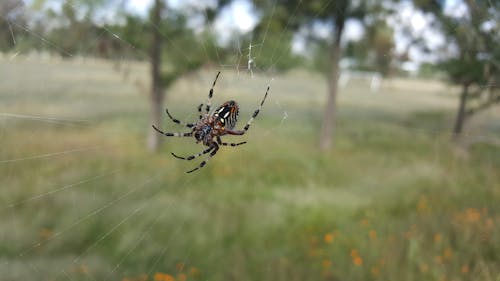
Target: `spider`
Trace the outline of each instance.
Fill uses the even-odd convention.
[[[232,100],[227,101],[210,113],[211,101],[213,94],[215,85],[220,74],[220,70],[216,76],[211,88],[210,88],[204,114],[202,114],[203,103],[198,106],[199,118],[196,123],[185,123],[173,117],[169,112],[167,107],[166,113],[171,120],[175,123],[183,125],[188,128],[192,128],[190,132],[180,133],[176,133],[164,132],[153,125],[152,126],[157,132],[169,137],[190,137],[194,136],[196,143],[201,143],[209,148],[191,156],[183,157],[170,153],[176,158],[184,160],[192,160],[200,156],[210,153],[208,157],[195,168],[186,172],[191,173],[205,166],[208,161],[217,153],[220,145],[225,146],[230,146],[235,147],[246,143],[246,141],[237,143],[227,143],[222,141],[221,136],[228,135],[243,135],[249,128],[251,124],[260,111],[269,92],[270,86],[268,86],[264,96],[260,104],[242,130],[236,130],[234,129],[238,119],[239,107],[236,101]]]

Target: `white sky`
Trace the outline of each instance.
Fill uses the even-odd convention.
[[[437,32],[433,31],[429,24],[430,19],[421,12],[414,9],[410,1],[401,3],[397,10],[400,12],[388,22],[395,28],[395,38],[396,52],[400,53],[407,49],[410,40],[408,39],[410,35],[420,35],[426,38],[431,48],[444,44],[444,38]],[[247,0],[237,0],[224,10],[219,18],[214,25],[215,30],[219,32],[222,42],[230,36],[231,31],[248,32],[256,25],[257,19],[251,3]],[[356,21],[347,21],[344,34],[344,40],[358,40],[365,34],[362,25]],[[460,16],[464,14],[465,9],[462,0],[446,0],[445,11],[446,13]],[[130,10],[142,15],[146,14],[147,10],[151,5],[153,0],[129,0],[129,5]],[[415,46],[409,49],[410,58],[416,61],[433,61],[435,58],[427,54],[421,53]],[[177,8],[183,5],[200,5],[201,1],[191,0],[167,0],[172,7]],[[295,52],[302,52],[305,48],[305,42],[297,35],[292,48]],[[320,35],[327,36],[330,31],[328,26],[322,26],[318,25],[314,30]],[[412,28],[412,34],[407,34],[403,29],[401,24],[396,21],[401,21]],[[202,5],[213,5],[212,1],[204,1]]]
[[[222,13],[220,18],[216,23],[216,27],[220,27],[220,29],[225,29],[229,26],[243,32],[248,32],[254,27],[257,22],[257,20],[252,10],[252,6],[250,2],[245,0],[236,0],[226,9]],[[127,5],[129,9],[141,15],[145,15],[152,4],[153,0],[129,0]],[[200,5],[200,1],[192,0],[168,0],[169,5],[174,8],[178,8],[182,6],[212,6],[214,5],[213,1],[204,1],[204,3]]]
[[[395,33],[395,38],[396,52],[400,53],[407,49],[410,35],[414,36],[416,35],[423,36],[426,40],[431,48],[436,48],[441,45],[445,44],[445,40],[439,33],[434,31],[430,26],[430,18],[419,11],[413,8],[411,1],[400,3],[397,9],[400,12],[388,19],[389,25],[393,26]],[[233,32],[237,31],[243,33],[250,31],[257,23],[257,16],[249,0],[236,0],[228,7],[223,10],[220,16],[214,24],[213,28],[218,32],[221,42],[225,42]],[[356,21],[347,21],[344,34],[344,41],[351,40],[358,40],[364,36],[364,31],[362,25]],[[445,0],[445,13],[455,16],[465,16],[467,10],[463,0]],[[139,15],[146,15],[154,0],[127,0],[127,9]],[[215,0],[167,0],[170,7],[177,8],[184,6],[215,6]],[[415,47],[409,48],[410,58],[418,62],[435,60],[435,58],[421,52]],[[296,52],[302,52],[305,48],[304,40],[301,40],[300,36],[296,36],[292,48]],[[314,30],[320,35],[327,36],[330,31],[328,26],[317,25]],[[411,35],[403,29],[404,25],[411,26]],[[27,0],[28,4],[33,0]]]
[[[151,6],[153,1],[151,0],[129,0],[127,4],[127,7],[131,10],[136,12],[141,15],[145,15],[147,11]]]

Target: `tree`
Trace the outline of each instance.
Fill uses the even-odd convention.
[[[119,35],[122,42],[127,42],[125,47],[134,46],[130,48],[119,47],[120,56],[131,58],[149,60],[151,85],[150,92],[148,97],[150,106],[150,123],[159,126],[165,115],[164,101],[169,88],[181,77],[195,71],[205,64],[212,64],[216,61],[223,61],[227,53],[217,45],[215,38],[210,32],[206,31],[195,32],[192,28],[188,27],[188,18],[195,17],[202,11],[191,9],[176,10],[168,6],[165,0],[155,0],[150,10],[149,18],[128,14],[124,14],[124,21],[115,23],[111,25],[107,25],[105,30]],[[151,151],[157,150],[161,142],[162,136],[152,129],[147,134],[147,148]],[[109,38],[101,36],[104,47],[117,48],[109,44]],[[106,56],[105,49],[100,56]]]
[[[378,19],[367,25],[366,32],[367,35],[364,40],[361,40],[367,50],[368,65],[373,65],[373,69],[385,75],[389,74],[391,70],[391,65],[393,57],[394,43],[393,29],[387,25],[386,20]]]
[[[394,43],[393,30],[382,17],[378,19],[371,15],[371,20],[364,23],[365,36],[355,41],[350,41],[343,43],[342,57],[350,60],[348,69],[367,71],[378,72],[385,76],[390,75],[393,69],[394,51]],[[330,46],[330,41],[326,38],[314,38],[308,42],[311,57],[313,70],[317,71],[321,73],[328,74],[329,66],[330,61],[325,61],[325,57],[328,57]]]
[[[500,43],[500,3],[496,1],[480,1],[464,0],[463,3],[467,10],[465,15],[456,16],[445,12],[443,3],[438,1],[415,1],[416,6],[434,16],[435,23],[446,37],[448,43],[452,50],[448,47],[448,56],[439,62],[440,67],[448,76],[450,82],[461,87],[460,98],[453,131],[453,135],[456,140],[461,135],[466,120],[476,113],[500,102],[500,51],[498,47]]]
[[[150,24],[146,25],[151,33],[150,55],[151,75],[151,93],[150,97],[151,115],[151,122],[156,125],[160,124],[164,113],[163,103],[165,98],[165,93],[172,84],[178,79],[184,75],[194,71],[199,68],[204,64],[224,59],[225,55],[224,51],[218,49],[215,39],[210,33],[206,31],[195,35],[194,31],[187,27],[187,15],[181,12],[170,9],[160,0],[155,0],[154,6],[152,7]],[[158,149],[161,139],[161,135],[151,129],[148,139],[148,149],[154,151]],[[128,36],[142,36],[138,33],[128,34]],[[131,28],[134,30],[141,30],[141,28]],[[130,38],[131,42],[138,40]]]
[[[323,23],[331,27],[332,32],[328,46],[329,50],[328,90],[327,102],[326,102],[320,136],[320,148],[324,150],[331,147],[334,132],[337,89],[338,79],[340,70],[339,63],[342,53],[342,37],[346,21],[350,19],[364,19],[369,8],[373,12],[378,11],[381,7],[379,1],[361,0],[354,1],[344,0],[332,1],[322,0],[300,1],[302,0],[277,1],[273,3],[276,7],[269,6],[269,1],[261,0],[254,0],[254,3],[265,13],[261,22],[272,19],[273,28],[287,28],[293,30],[305,29],[306,30],[312,30],[310,27],[319,22]],[[268,11],[276,11],[273,13]]]
[[[0,3],[0,51],[8,51],[13,48],[16,44],[16,40],[14,32],[15,24],[23,26],[25,25],[25,20],[23,11],[24,7],[24,3],[20,0],[5,0]]]
[[[321,129],[320,140],[320,148],[324,150],[329,148],[331,145],[333,137],[333,127],[335,123],[336,114],[336,99],[338,91],[338,80],[340,71],[339,67],[339,63],[341,55],[341,40],[346,20],[349,15],[347,14],[350,6],[349,1],[344,0],[340,2],[337,8],[331,8],[330,15],[327,16],[332,17],[333,26],[333,32],[332,41],[330,49],[330,74],[328,86],[329,88],[329,92],[326,106],[324,110],[324,115]]]
[[[116,46],[118,41],[113,34],[111,34],[105,26],[111,26],[120,21],[119,16],[124,9],[123,4],[123,0],[107,0],[54,1],[42,0],[33,0],[30,4],[31,9],[38,12],[36,17],[34,17],[24,26],[19,26],[19,28],[29,30],[45,39],[41,40],[36,36],[30,36],[35,39],[22,41],[20,51],[36,49],[59,53],[58,54],[63,57],[71,57],[75,55],[102,55],[102,51],[106,48],[111,49],[105,43]],[[111,11],[116,16],[112,17],[102,11]]]
[[[160,124],[162,113],[162,107],[164,96],[164,92],[162,89],[160,73],[161,53],[162,37],[159,28],[161,20],[161,14],[164,7],[160,0],[155,0],[151,15],[152,28],[151,51],[150,57],[151,73],[151,93],[150,97],[151,113],[151,124]],[[159,135],[152,131],[150,131],[148,142],[148,148],[153,151],[157,149],[160,142]]]

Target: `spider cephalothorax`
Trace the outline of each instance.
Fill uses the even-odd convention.
[[[254,112],[250,119],[242,130],[234,130],[238,119],[239,107],[236,101],[231,100],[224,103],[212,112],[210,112],[211,102],[213,94],[213,89],[220,74],[220,71],[216,77],[209,92],[204,114],[202,114],[203,103],[198,106],[199,120],[195,123],[184,123],[177,119],[173,118],[167,108],[166,113],[173,122],[192,128],[190,132],[184,133],[168,133],[162,131],[153,125],[153,129],[166,136],[189,137],[193,135],[197,142],[209,147],[202,152],[186,157],[182,157],[172,153],[173,156],[180,159],[190,160],[210,152],[209,156],[195,168],[186,173],[190,173],[201,168],[206,164],[208,160],[216,154],[220,145],[227,146],[239,146],[247,142],[233,143],[228,143],[222,142],[221,136],[228,135],[243,135],[249,129],[250,125],[261,109],[267,96],[270,87],[268,86],[265,94],[259,106]]]

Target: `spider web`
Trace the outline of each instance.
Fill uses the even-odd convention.
[[[36,145],[36,142],[48,142],[51,134],[81,130],[83,135],[106,122],[107,109],[99,107],[89,111],[85,104],[114,102],[111,98],[90,94],[76,96],[55,104],[27,94],[15,99],[8,96],[9,107],[2,106],[0,112],[0,137],[7,149],[0,154],[0,168],[4,176],[2,186],[14,186],[21,175],[18,170],[27,169],[27,176],[36,178],[43,165],[58,172],[46,174],[45,179],[21,184],[27,189],[2,194],[2,237],[11,242],[9,257],[0,259],[0,269],[12,280],[38,279],[45,280],[141,280],[145,274],[152,280],[163,273],[175,276],[183,273],[177,268],[181,264],[194,275],[201,265],[191,264],[195,244],[176,244],[193,222],[188,216],[172,218],[177,209],[185,207],[186,195],[190,189],[209,188],[199,180],[201,174],[185,175],[183,171],[199,162],[175,163],[167,153],[151,161],[159,162],[153,170],[144,160],[152,155],[139,153],[140,162],[129,156],[123,161],[79,173],[78,159],[89,157],[99,162],[100,154],[123,154],[131,140],[127,136],[134,135],[132,140],[142,145],[145,130],[141,129],[136,132],[125,129],[98,130],[99,136],[90,140],[54,142],[51,146]],[[241,123],[246,122],[264,94],[266,87],[273,82],[274,74],[258,67],[259,54],[254,52],[256,46],[265,46],[265,42],[239,47],[235,52],[235,65],[227,65],[220,61],[216,69],[204,72],[192,83],[187,83],[188,90],[193,83],[197,93],[188,99],[193,109],[187,111],[188,106],[172,107],[171,111],[185,121],[196,120],[195,108],[200,101],[205,101],[211,81],[218,69],[223,72],[216,87],[212,108],[228,98],[242,99]],[[27,26],[8,21],[13,42],[17,45],[16,32],[25,32],[53,50],[70,58],[68,62],[52,57],[27,56],[16,52],[1,59],[14,68],[32,61],[55,67],[59,64],[74,64],[78,67],[95,64],[106,67],[106,71],[113,72],[112,63],[83,58],[65,50],[61,42],[53,41]],[[264,109],[278,111],[278,119],[267,128],[261,129],[266,135],[287,121],[286,109],[271,94]],[[136,63],[120,59],[124,72],[130,71],[133,82],[146,91],[147,77],[133,70]],[[139,97],[145,101],[136,109],[131,109],[129,105],[112,107],[110,111],[138,113],[140,122],[147,125],[146,97]],[[142,55],[141,51],[121,35],[105,29],[106,33],[112,36],[118,44]],[[147,261],[139,271],[127,269],[145,247],[149,252]],[[244,83],[248,88],[235,96],[228,94],[233,84]],[[121,241],[122,245],[105,259],[106,248],[115,241]],[[45,82],[27,78],[32,84],[24,91],[28,92],[44,86]],[[166,99],[174,104],[185,103],[185,99],[177,100],[175,86]],[[23,142],[13,142],[9,136],[15,130],[22,131]],[[133,171],[141,171],[128,182],[113,183]],[[67,215],[58,215],[47,205],[63,205],[62,212]],[[111,196],[102,196],[103,190],[111,184],[120,185],[109,192]],[[149,245],[150,241],[158,241],[157,232],[164,233],[163,244]],[[29,97],[41,102],[35,111],[26,111],[33,108]],[[172,176],[177,179],[164,187],[165,175]],[[250,131],[259,130],[260,114]],[[49,255],[62,251],[59,259],[50,259]],[[76,114],[64,108],[66,105],[76,107]],[[173,140],[168,146],[172,150],[180,141]],[[201,147],[192,145],[188,150],[197,152]],[[109,217],[106,225],[101,225],[101,217]],[[239,67],[242,60],[247,60],[246,68]],[[77,2],[67,1],[71,6],[78,8]],[[30,216],[34,225],[25,226]],[[98,77],[90,74],[89,83]],[[239,165],[243,165],[245,159],[237,159]],[[168,125],[173,130],[182,130],[172,125]],[[164,221],[176,224],[170,227]],[[114,139],[103,143],[101,139]]]
[[[194,193],[189,190],[210,189],[209,183],[215,183],[202,171],[193,175],[182,173],[199,162],[179,163],[169,158],[168,152],[179,146],[184,153],[199,152],[200,146],[187,146],[182,143],[187,140],[167,140],[168,151],[162,150],[163,156],[153,156],[135,151],[133,157],[120,156],[118,161],[99,166],[99,159],[108,155],[127,155],[129,147],[142,147],[145,129],[135,128],[131,130],[118,121],[105,119],[113,110],[139,124],[147,124],[148,117],[146,96],[136,96],[137,88],[128,85],[126,98],[144,101],[136,107],[126,103],[108,108],[99,105],[89,112],[82,104],[109,104],[123,97],[110,95],[96,98],[92,93],[73,97],[61,102],[47,102],[41,97],[35,97],[42,107],[30,112],[30,95],[22,96],[19,103],[7,94],[8,102],[0,107],[0,139],[3,147],[0,159],[0,170],[5,177],[0,182],[3,187],[18,186],[27,190],[8,191],[1,195],[1,238],[12,243],[6,251],[8,257],[0,259],[0,270],[14,280],[40,279],[45,280],[141,280],[143,274],[153,281],[154,276],[188,274],[188,267],[193,275],[211,264],[193,264],[194,257],[204,250],[208,250],[207,259],[231,266],[231,261],[213,249],[197,249],[198,241],[185,241],[182,237],[194,230],[193,224],[206,222],[193,217],[189,210],[199,208],[195,203],[202,193]],[[267,29],[263,40],[245,45],[238,40],[238,48],[234,51],[235,63],[228,65],[220,61],[216,68],[223,72],[215,88],[213,107],[230,98],[242,101],[241,124],[247,121],[270,84],[271,90],[263,110],[252,125],[247,138],[250,142],[255,138],[271,139],[276,131],[284,130],[290,118],[297,120],[303,116],[294,104],[304,102],[294,90],[292,98],[286,97],[290,89],[273,70],[260,67],[263,49],[267,48]],[[196,79],[180,81],[168,93],[168,102],[175,105],[170,109],[174,116],[184,121],[197,120],[196,106],[206,97],[217,70],[211,68]],[[8,21],[13,43],[17,45],[16,32],[24,31],[45,44],[71,58],[70,62],[59,61],[53,64],[73,63],[80,67],[96,64],[112,72],[111,63],[81,58],[64,50],[62,43],[52,41],[28,27]],[[216,167],[246,166],[249,159],[238,157],[239,150],[218,153],[207,165],[220,161]],[[35,144],[39,142],[50,142],[52,133],[63,135],[76,130],[96,132],[90,140],[67,139],[47,146]],[[137,63],[121,60],[126,70],[132,73],[126,84],[132,79],[138,88],[147,89],[143,65],[133,70]],[[30,62],[31,58],[15,53],[2,59],[9,67]],[[121,35],[105,29],[121,45],[135,52],[142,52]],[[96,168],[79,173],[78,159],[95,158]],[[28,92],[45,86],[44,81],[35,81],[33,85],[17,85]],[[269,60],[276,63],[282,60],[280,49],[275,47]],[[146,262],[140,271],[127,269],[130,265],[138,260]],[[469,133],[468,137],[498,140],[495,135],[478,135]],[[314,107],[326,91],[326,85],[319,95],[311,95]],[[212,227],[220,238],[228,225]],[[22,141],[12,140],[9,135],[22,130]],[[416,133],[429,134],[429,130],[413,127]],[[445,129],[435,129],[431,134],[442,135]],[[61,258],[51,260],[47,254],[58,254]],[[191,236],[200,240],[207,239],[201,234]],[[89,75],[88,84],[99,75]],[[193,92],[185,98],[177,93]],[[209,200],[205,205],[221,206]],[[102,191],[111,185],[115,186],[112,190]],[[42,179],[37,178],[39,173],[47,175]],[[176,218],[180,211],[184,211],[184,216]],[[77,109],[74,114],[66,105]],[[168,128],[182,130],[172,124]],[[12,87],[7,80],[0,82]],[[126,176],[131,173],[135,174],[133,178]],[[61,212],[66,214],[53,218]],[[294,10],[301,8],[300,2]],[[291,14],[289,24],[295,15]],[[152,167],[149,162],[157,163]]]

